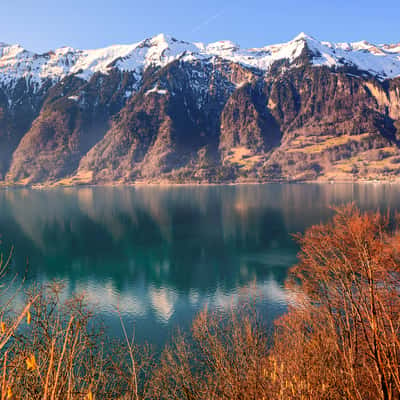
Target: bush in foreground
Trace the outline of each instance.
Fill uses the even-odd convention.
[[[363,214],[353,207],[338,210],[332,222],[310,228],[299,240],[301,247],[299,264],[292,269],[287,280],[288,289],[298,294],[296,304],[289,307],[289,312],[277,322],[274,344],[269,357],[280,366],[279,379],[275,382],[274,393],[284,393],[280,398],[363,399],[381,399],[385,400],[400,399],[400,232],[396,223],[391,224],[389,218],[378,213]]]

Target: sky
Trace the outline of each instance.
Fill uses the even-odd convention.
[[[32,51],[43,52],[63,46],[70,46],[84,49],[104,47],[113,44],[133,43],[160,33],[165,33],[183,40],[209,42],[229,39],[244,47],[256,47],[288,41],[302,31],[321,40],[336,41],[351,41],[366,40],[376,44],[400,42],[400,0],[348,0],[314,1],[308,0],[199,0],[195,1],[175,0],[20,0],[0,0],[1,19],[0,30],[0,42],[17,43]]]

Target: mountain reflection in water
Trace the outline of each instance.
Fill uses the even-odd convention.
[[[138,342],[162,343],[176,325],[189,326],[195,314],[206,305],[212,309],[229,310],[239,302],[254,297],[270,320],[283,312],[291,296],[282,288],[287,269],[296,262],[297,246],[290,234],[304,231],[308,226],[328,219],[333,213],[331,206],[354,202],[363,209],[389,208],[394,211],[400,207],[400,187],[396,185],[376,184],[268,184],[263,185],[215,186],[162,186],[70,188],[42,190],[10,189],[0,191],[0,233],[2,237],[1,251],[6,252],[14,245],[14,269],[23,271],[29,258],[29,277],[26,286],[35,281],[46,283],[56,279],[62,281],[65,287],[62,295],[66,297],[76,292],[85,292],[90,306],[104,321],[113,335],[120,335],[117,306],[129,325],[134,325]]]

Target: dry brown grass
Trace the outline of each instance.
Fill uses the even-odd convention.
[[[288,150],[289,153],[294,152],[303,152],[311,154],[315,153],[319,153],[331,148],[343,145],[349,144],[352,142],[360,142],[372,136],[368,133],[364,133],[359,135],[351,135],[345,134],[338,136],[317,136],[319,137],[311,136],[310,138],[304,137],[299,138],[292,140],[291,144],[296,147],[292,148]],[[314,143],[317,139],[318,143]]]
[[[236,165],[244,170],[250,170],[257,164],[262,161],[263,157],[262,155],[254,155],[251,149],[241,146],[237,146],[239,147],[234,147],[230,149],[230,154],[225,159],[225,161]]]

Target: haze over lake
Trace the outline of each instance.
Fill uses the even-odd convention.
[[[137,342],[162,343],[178,325],[188,327],[196,313],[207,305],[210,309],[229,310],[242,300],[254,299],[270,320],[284,312],[291,295],[282,288],[288,268],[296,262],[297,246],[290,234],[304,231],[308,226],[327,220],[333,213],[331,206],[354,202],[363,209],[390,208],[393,212],[400,208],[400,186],[381,184],[265,184],[267,185],[203,186],[85,187],[42,190],[12,189],[0,191],[0,233],[2,237],[1,250],[5,254],[14,246],[13,268],[23,273],[29,260],[27,286],[35,281],[47,283],[55,279],[65,284],[64,293],[66,297],[76,292],[85,292],[89,306],[103,319],[111,335],[120,335],[118,307],[130,330],[134,325]]]

